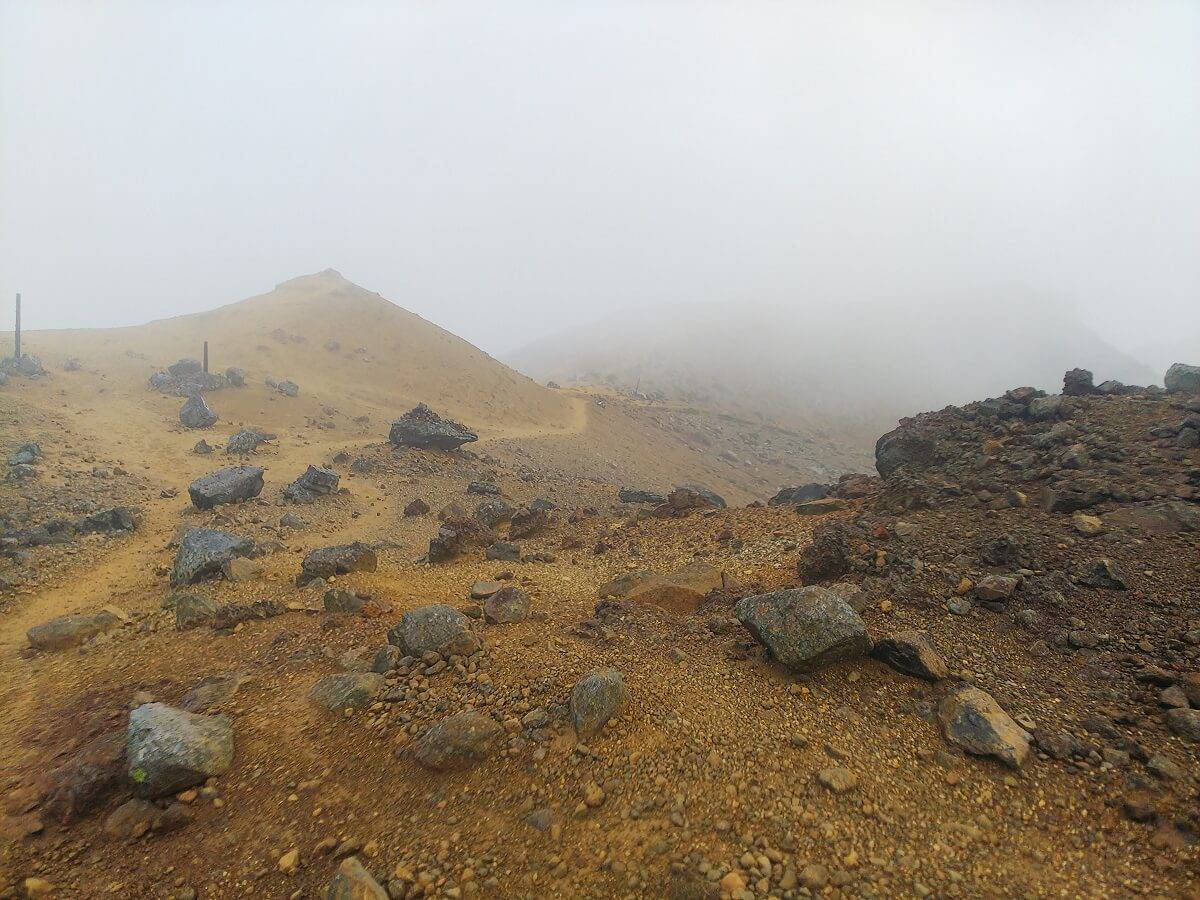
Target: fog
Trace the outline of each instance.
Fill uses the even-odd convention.
[[[800,329],[808,316],[854,301],[861,322],[927,295],[957,307],[953,320],[914,313],[914,329],[1004,319],[1034,303],[1054,307],[1157,370],[1200,339],[1200,5],[1190,1],[1156,3],[438,3],[6,2],[0,3],[0,297],[23,292],[29,328],[122,325],[210,307],[264,291],[285,278],[330,267],[498,355],[623,309],[635,328],[640,314],[670,304],[773,304]]]

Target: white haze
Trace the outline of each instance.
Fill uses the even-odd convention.
[[[498,355],[621,309],[637,315],[671,304],[771,304],[784,308],[794,330],[851,300],[891,323],[915,297],[956,305],[955,317],[912,322],[952,344],[1040,303],[1160,368],[1200,338],[1200,8],[1195,2],[541,3],[56,2],[3,0],[0,9],[0,297],[23,291],[29,328],[128,324],[209,307],[267,290],[277,281],[329,266]],[[868,356],[888,334],[867,327],[837,331],[861,343],[837,348],[844,357]],[[954,376],[934,368],[940,389],[958,395]],[[978,366],[1005,347],[978,347]]]

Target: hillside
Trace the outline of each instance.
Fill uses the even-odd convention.
[[[352,452],[331,459],[320,428],[305,427],[241,459],[185,452],[196,433],[166,435],[167,456],[146,455],[137,420],[91,421],[107,390],[74,404],[83,370],[14,380],[0,390],[0,436],[12,457],[0,489],[0,749],[6,761],[0,824],[0,891],[14,897],[616,897],[741,900],[874,896],[1198,896],[1200,637],[1196,619],[1200,476],[1200,398],[1157,391],[1043,397],[1029,389],[911,419],[878,444],[879,478],[860,477],[777,506],[723,506],[700,491],[659,502],[618,502],[613,483],[564,472],[560,445],[506,437],[487,442],[492,453],[395,449],[370,436],[339,438]],[[630,454],[638,409],[571,395],[597,411],[571,452]],[[238,461],[266,469],[263,480],[210,509],[186,496],[192,479]],[[308,462],[327,463],[332,488],[294,500],[287,485]]]
[[[923,298],[885,303],[858,301],[800,304],[790,310],[753,304],[691,305],[622,314],[534,342],[506,357],[506,362],[536,378],[567,384],[602,384],[625,392],[633,389],[806,429],[819,428],[865,446],[901,416],[996,393],[1019,381],[1053,391],[1065,369],[1079,365],[1128,383],[1148,384],[1162,377],[1101,340],[1074,315],[1052,303],[1006,297],[985,304]]]

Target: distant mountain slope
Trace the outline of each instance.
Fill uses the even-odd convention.
[[[56,360],[71,356],[130,387],[140,390],[150,374],[182,357],[201,358],[204,340],[209,341],[210,369],[218,373],[233,365],[245,369],[250,383],[261,385],[266,376],[294,379],[301,387],[299,402],[271,413],[299,420],[313,412],[314,399],[337,406],[352,400],[364,412],[395,417],[420,401],[482,427],[568,424],[574,414],[568,401],[500,363],[467,342],[374,293],[357,286],[332,269],[282,282],[273,291],[209,311],[118,329],[75,330],[28,333],[26,342],[29,352],[42,354],[53,371]],[[225,390],[213,395],[212,402],[224,419],[254,418],[262,398],[258,393]]]
[[[1078,365],[1093,369],[1098,380],[1116,378],[1133,384],[1156,381],[1155,373],[1102,340],[1068,313],[1042,302],[1001,300],[989,305],[920,302],[883,308],[864,304],[832,305],[804,312],[753,305],[692,305],[619,315],[529,345],[506,358],[516,368],[538,378],[570,383],[600,383],[626,391],[634,388],[750,414],[766,415],[792,425],[869,435],[888,428],[898,417],[998,393],[1029,382],[1052,392],[1060,388],[1063,371]]]

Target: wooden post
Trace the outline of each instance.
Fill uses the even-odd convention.
[[[21,294],[17,292],[15,307],[15,357],[19,360],[22,354],[21,349]]]
[[[209,371],[208,340],[203,342],[203,369],[206,375]]]

